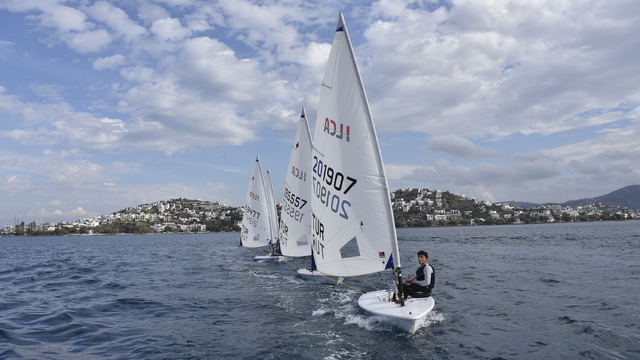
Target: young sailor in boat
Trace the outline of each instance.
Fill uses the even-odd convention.
[[[280,244],[280,240],[278,239],[276,243],[277,244],[272,244],[272,249],[271,256],[282,256],[282,254]]]
[[[416,271],[416,276],[412,279],[408,280],[403,286],[403,289],[405,296],[410,296],[418,298],[431,296],[432,290],[435,284],[435,273],[432,267],[427,263],[428,259],[428,252],[421,250],[417,252],[418,257],[418,261],[420,265]]]

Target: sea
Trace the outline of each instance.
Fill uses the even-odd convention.
[[[294,258],[278,263],[255,262],[252,256],[267,254],[265,249],[239,248],[240,233],[100,236],[30,237],[0,237],[0,359],[640,359],[640,221],[444,227],[398,229],[398,237],[404,274],[414,273],[418,265],[416,251],[426,250],[436,274],[435,307],[414,335],[391,328],[383,319],[365,314],[356,304],[360,293],[389,285],[389,273],[344,279],[345,285],[333,285],[304,280],[296,276],[296,268],[309,267],[309,258]]]

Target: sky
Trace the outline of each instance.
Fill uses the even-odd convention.
[[[490,201],[562,202],[601,195],[640,182],[640,3],[636,0],[502,0],[473,1],[259,0],[0,0],[0,226],[22,221],[71,221],[111,213],[130,206],[177,198],[202,199],[242,207],[256,156],[260,157],[264,172],[270,168],[277,200],[281,201],[291,145],[303,105],[313,128],[322,78],[339,13],[344,13],[375,122],[391,190],[412,187],[438,189]]]

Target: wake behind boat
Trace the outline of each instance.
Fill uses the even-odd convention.
[[[359,298],[358,305],[368,313],[378,316],[404,331],[413,332],[417,329],[434,306],[435,302],[431,297],[419,299],[410,298],[404,301],[400,257],[386,174],[370,109],[343,15],[340,15],[322,84],[313,140],[312,183],[313,194],[311,198],[312,222],[312,269],[327,275],[340,277],[355,276],[387,271],[394,272],[394,289],[366,293]]]

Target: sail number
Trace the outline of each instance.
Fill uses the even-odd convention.
[[[314,193],[321,203],[330,208],[334,213],[338,213],[343,218],[348,220],[347,206],[350,209],[351,203],[346,200],[341,200],[339,194],[331,194],[331,188],[328,188],[313,176],[312,179],[313,183],[313,187]]]
[[[349,176],[346,176],[346,184],[345,181],[345,176],[343,173],[335,171],[334,169],[326,164],[323,164],[323,160],[319,160],[317,156],[314,157],[313,173],[318,176],[318,178],[337,191],[342,191],[343,194],[347,194],[352,187],[357,183],[357,179],[355,179]]]
[[[246,222],[250,224],[254,227],[257,227],[258,222],[256,221],[260,218],[260,213],[252,209],[249,205],[250,204],[246,204],[243,208],[246,218],[247,216]]]
[[[304,215],[304,213],[297,209],[293,206],[291,204],[284,202],[286,203],[283,203],[282,211],[290,216],[294,221],[301,222]]]
[[[306,205],[307,201],[298,196],[297,196],[293,193],[286,187],[285,186],[284,193],[284,197],[288,202],[296,207],[301,209]]]

